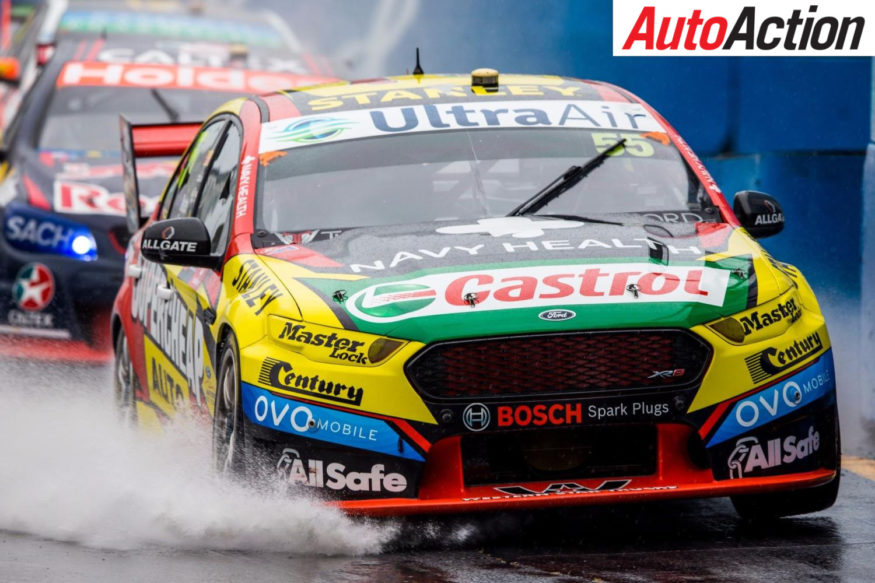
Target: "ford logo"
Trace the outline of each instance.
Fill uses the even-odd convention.
[[[543,320],[548,321],[562,321],[571,319],[577,316],[576,315],[575,311],[558,309],[559,310],[547,310],[540,313],[538,317]]]

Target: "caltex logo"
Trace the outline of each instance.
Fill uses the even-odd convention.
[[[357,309],[363,313],[378,318],[392,318],[420,310],[430,305],[435,301],[437,294],[434,288],[427,285],[406,283],[380,285],[367,289],[356,297],[354,302]]]
[[[40,263],[30,263],[21,268],[17,275],[12,291],[13,298],[21,309],[28,311],[39,311],[44,309],[53,299],[55,288],[55,283],[50,270],[44,265]]]

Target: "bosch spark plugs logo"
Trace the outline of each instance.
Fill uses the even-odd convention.
[[[875,6],[849,0],[832,0],[828,3],[800,2],[796,0],[775,0],[765,3],[734,0],[717,3],[698,0],[613,0],[613,56],[875,56],[875,40],[866,28],[867,19],[875,18]]]

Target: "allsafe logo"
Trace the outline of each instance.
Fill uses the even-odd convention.
[[[795,0],[771,0],[767,3],[738,0],[728,0],[717,3],[700,0],[613,0],[613,56],[875,56],[875,37],[867,27],[867,21],[875,20],[875,5],[854,0],[832,0],[818,3]]]

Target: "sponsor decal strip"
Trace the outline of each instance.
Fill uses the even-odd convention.
[[[354,317],[370,322],[393,322],[415,317],[453,314],[470,310],[473,303],[478,311],[493,311],[537,307],[668,302],[700,303],[716,306],[723,306],[729,279],[729,270],[707,267],[666,266],[659,267],[646,263],[622,263],[584,266],[541,266],[432,274],[395,283],[379,284],[367,287],[352,295],[344,305]]]
[[[771,439],[762,444],[757,436],[746,437],[738,440],[735,448],[729,456],[727,463],[729,471],[729,477],[734,479],[762,475],[764,470],[769,470],[801,461],[820,450],[820,433],[815,430],[813,426],[809,426],[806,434],[801,436],[792,435],[782,438]]]
[[[503,494],[499,496],[475,497],[463,498],[462,500],[468,502],[507,499],[554,496],[583,495],[610,491],[621,492],[650,491],[668,491],[677,489],[676,485],[638,487],[628,487],[632,480],[608,480],[593,488],[587,487],[574,482],[550,484],[542,490],[534,490],[521,486],[496,487],[495,490]]]
[[[286,88],[317,83],[325,79],[318,76],[311,77],[237,69],[150,64],[87,62],[69,62],[63,68],[57,82],[57,87],[78,86],[126,87],[179,89],[189,89],[201,91],[213,91],[237,93],[267,93]]]
[[[835,391],[835,372],[830,350],[824,356],[807,368],[783,381],[770,386],[736,402],[723,422],[706,446],[711,447],[783,417]]]
[[[644,132],[665,130],[639,103],[556,100],[523,101],[469,102],[465,103],[417,105],[336,112],[268,122],[262,125],[259,153],[290,149],[309,145],[404,133],[414,133],[435,131],[538,127],[546,128],[611,129]]]
[[[424,457],[408,444],[385,421],[377,419],[283,398],[243,381],[241,385],[244,414],[254,423],[261,426],[291,434],[340,445],[352,447],[417,461],[424,461]]]
[[[384,464],[374,464],[366,471],[350,471],[344,463],[330,462],[313,458],[303,459],[298,451],[292,448],[285,448],[276,465],[277,473],[284,478],[292,485],[356,492],[365,492],[379,494],[402,494],[408,488],[408,479],[398,472],[387,472]]]

